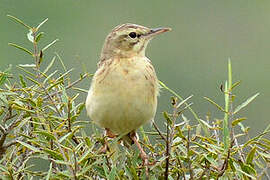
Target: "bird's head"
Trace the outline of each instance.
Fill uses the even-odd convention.
[[[141,55],[145,56],[145,50],[148,43],[153,37],[164,32],[170,31],[172,29],[168,28],[155,28],[151,29],[146,27],[134,24],[130,24],[128,23],[126,24],[120,25],[116,27],[110,32],[105,41],[102,52],[102,56],[109,57],[114,56],[125,57],[129,57]]]

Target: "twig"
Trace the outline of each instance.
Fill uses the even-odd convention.
[[[170,149],[170,144],[169,139],[170,141],[169,134],[170,134],[169,123],[167,119],[167,128],[166,143],[166,158],[167,156],[166,160],[165,175],[164,173],[165,180],[168,180],[169,172],[169,165],[170,153],[169,155]]]
[[[73,82],[67,86],[66,85],[65,89],[69,89],[75,85],[77,84],[88,76],[90,75],[87,73],[86,73],[83,75],[78,79]],[[51,95],[51,97],[61,92],[63,91],[61,90],[55,92],[54,93],[48,94],[47,95],[45,98],[44,96],[44,100],[48,99]]]
[[[258,174],[258,179],[262,179],[262,176],[265,174],[269,180],[270,178],[267,172],[269,168],[269,165],[267,165],[262,171],[260,174],[259,176]]]
[[[53,133],[56,140],[55,139],[56,145],[57,145],[59,149],[61,154],[62,154],[63,157],[65,162],[68,162],[68,160],[63,149],[62,149],[61,145],[58,140],[57,137],[58,139],[58,134],[57,136],[56,132]],[[73,179],[76,180],[77,178],[76,179],[76,174],[73,173],[76,173],[72,167],[72,165],[67,165],[67,168],[72,175],[73,175]]]
[[[165,138],[160,130],[154,121],[153,122],[154,127],[162,139],[166,142],[166,138]]]
[[[166,162],[165,173],[164,175],[166,180],[168,180],[169,172],[170,159],[171,149],[172,144],[174,135],[175,133],[175,123],[177,119],[180,114],[180,113],[177,112],[179,106],[177,104],[177,98],[173,98],[172,101],[173,108],[172,121],[170,126],[169,128],[170,121],[169,123],[169,119],[167,119],[167,131],[166,148],[166,157],[167,155]]]
[[[21,113],[18,118],[18,119],[14,121],[9,125],[7,129],[7,133],[8,133],[13,130],[16,126],[18,122],[20,122],[23,118],[25,114],[26,113]]]
[[[0,124],[0,130],[4,135],[6,133],[6,129]]]
[[[231,148],[232,148],[234,141],[235,140],[232,140],[229,148],[228,149],[227,155],[221,168],[219,171],[219,173],[217,177],[218,180],[219,178],[220,177],[221,177],[227,169],[228,165],[228,161],[230,157]]]
[[[43,85],[42,84],[42,88],[45,92],[49,98],[52,104],[54,105],[55,109],[60,117],[62,116],[59,110],[58,109],[58,108],[54,101],[52,97]],[[58,92],[57,90],[57,92],[56,95]]]
[[[189,153],[190,155],[189,150],[190,152],[190,127],[188,127],[188,131],[187,146],[187,152],[188,164],[190,175],[190,180],[191,180],[195,179],[193,177],[193,170],[191,164],[192,166],[192,163],[189,156],[190,156]]]
[[[184,167],[180,159],[178,157],[177,160],[182,170],[183,167],[184,169]],[[183,169],[182,172],[183,170],[183,180],[186,180],[185,174]],[[175,151],[176,155],[179,156],[179,155],[178,151]]]
[[[77,180],[77,174],[76,176],[78,167],[76,156],[76,154],[74,150],[73,149],[74,163],[74,169],[73,170],[74,180]]]

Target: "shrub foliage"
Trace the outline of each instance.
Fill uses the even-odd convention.
[[[79,74],[76,81],[71,81],[70,74],[73,69],[67,69],[59,55],[55,55],[51,60],[47,58],[46,50],[55,44],[56,40],[41,49],[39,43],[45,34],[39,30],[48,19],[46,19],[37,26],[33,28],[14,16],[7,15],[10,19],[22,25],[28,30],[27,37],[33,48],[30,50],[14,43],[8,44],[30,55],[33,60],[33,64],[20,64],[16,66],[20,73],[12,74],[11,67],[0,72],[0,167],[0,179],[31,179],[35,177],[40,179],[175,179],[269,179],[270,141],[265,135],[270,132],[270,126],[253,138],[248,136],[249,128],[242,123],[247,118],[238,116],[238,112],[247,106],[258,94],[252,96],[238,106],[233,105],[235,98],[233,91],[241,82],[232,83],[231,62],[228,63],[228,79],[221,88],[225,102],[223,107],[208,97],[203,97],[225,115],[223,119],[214,118],[207,115],[203,120],[192,110],[190,101],[192,96],[184,99],[160,81],[161,86],[172,93],[170,112],[163,112],[165,125],[158,125],[154,122],[151,130],[146,131],[142,128],[139,128],[140,142],[148,154],[151,166],[143,166],[138,151],[134,148],[125,148],[119,142],[121,137],[114,139],[108,139],[104,137],[94,124],[81,118],[81,113],[84,108],[84,102],[80,102],[80,96],[87,91],[78,87],[79,82],[92,75],[85,73]],[[106,153],[99,153],[105,140],[109,142],[110,150]],[[34,159],[42,160],[43,165],[38,171]],[[186,111],[190,111],[193,116],[188,118],[184,115]],[[61,68],[56,68],[56,62],[61,63]],[[44,65],[43,61],[47,61],[48,66]]]

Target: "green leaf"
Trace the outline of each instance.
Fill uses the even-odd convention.
[[[229,134],[228,119],[229,119],[227,111],[228,113],[229,109],[229,101],[230,103],[229,96],[228,87],[228,83],[226,80],[225,85],[225,96],[224,94],[225,102],[225,110],[223,124],[223,141],[225,149],[226,150],[228,150],[229,146],[229,143],[230,139]]]
[[[0,170],[3,172],[7,172],[7,174],[9,170],[8,169],[8,168],[2,165],[0,165]]]
[[[3,85],[8,77],[8,73],[10,72],[12,66],[10,64],[9,67],[5,70],[4,71],[4,72],[0,74],[0,86]]]
[[[39,152],[41,151],[37,148],[31,145],[26,143],[19,140],[15,141],[27,148],[35,152]]]
[[[222,107],[215,102],[209,98],[207,97],[202,97],[205,99],[209,102],[215,106],[220,110],[224,112],[226,112]]]
[[[117,167],[115,166],[113,166],[112,169],[111,169],[109,174],[108,177],[109,180],[114,180],[117,173],[116,169],[117,171]]]
[[[58,81],[63,78],[71,72],[74,70],[72,69],[71,69],[67,71],[56,79],[56,81]]]
[[[55,55],[49,64],[43,72],[45,75],[47,73],[54,63],[55,61],[56,56],[55,58]]]
[[[33,55],[33,53],[27,49],[23,47],[13,43],[8,43],[8,45],[15,47],[31,55],[32,57]]]
[[[53,159],[54,162],[58,164],[70,166],[71,166],[73,165],[69,162],[68,162],[61,160],[55,160]]]
[[[29,75],[33,77],[36,77],[36,75],[22,67],[18,66],[15,66],[20,69]]]
[[[194,96],[192,95],[190,95],[190,96],[186,98],[186,99],[181,101],[176,107],[177,108],[178,108],[185,103],[192,97]]]
[[[26,77],[26,78],[39,86],[40,86],[40,83],[37,81],[27,76]]]
[[[247,99],[247,100],[238,106],[236,108],[234,112],[234,114],[235,114],[241,110],[243,108],[253,101],[259,94],[260,93],[256,93],[256,94]]]
[[[58,53],[55,53],[57,56],[65,72],[66,70],[67,72],[67,68],[66,68],[62,59]]]
[[[64,159],[61,153],[58,152],[47,148],[44,148],[43,151],[50,155],[57,160],[64,160]]]
[[[32,132],[38,134],[43,135],[50,139],[55,140],[55,139],[54,135],[49,132],[48,132],[44,130],[36,130],[38,131],[34,131]]]
[[[92,149],[88,149],[88,151],[84,153],[78,161],[78,165],[79,164],[88,158],[89,155],[92,151]]]
[[[264,132],[249,140],[242,146],[242,150],[243,149],[250,144],[254,143],[256,141],[265,135],[270,132],[270,131],[266,131]]]
[[[270,154],[269,153],[265,153],[261,152],[258,151],[257,153],[263,157],[269,159],[270,159]]]
[[[169,116],[167,112],[165,110],[163,113],[164,118],[166,119],[169,124],[172,124],[172,121]]]
[[[29,29],[33,28],[23,22],[22,20],[18,19],[18,18],[11,15],[6,15],[18,23],[24,26],[28,29]]]
[[[248,154],[246,159],[246,163],[249,164],[253,164],[252,160],[253,162],[253,160],[257,149],[255,145]]]
[[[59,81],[54,83],[46,89],[48,90],[46,91],[49,91],[53,88],[57,86],[58,86],[58,85],[63,83],[63,80],[61,80]]]
[[[183,101],[184,99],[174,91],[167,86],[166,85],[166,84],[161,81],[159,81],[160,86],[166,89],[167,90],[171,93],[178,98]],[[188,105],[188,103],[184,103],[187,105],[189,110],[198,122],[201,123],[199,116],[197,115],[193,109],[189,106]],[[210,136],[210,134],[206,128],[204,128],[206,127],[202,125],[203,130],[206,135],[209,136]]]
[[[42,49],[42,50],[44,53],[46,49],[47,49],[58,41],[60,39],[57,39],[53,41]]]
[[[21,67],[26,68],[35,68],[37,66],[34,64],[20,64],[17,66]]]
[[[48,21],[48,18],[47,18],[41,22],[37,27],[36,29],[39,30],[39,29],[42,25]]]
[[[62,143],[66,138],[70,138],[68,137],[74,133],[70,132],[68,133],[64,136],[59,139],[59,143]]]
[[[72,89],[80,92],[87,93],[88,93],[89,90],[88,89],[84,89],[75,87],[72,87]]]
[[[36,43],[40,41],[41,38],[44,34],[44,32],[42,32],[38,33],[38,35],[36,37],[35,41]]]
[[[238,81],[232,85],[231,89],[233,89],[239,85],[240,85],[241,81]]]
[[[232,121],[232,125],[233,127],[237,125],[241,122],[247,119],[248,118],[243,117],[242,118],[238,118]]]
[[[46,180],[49,180],[52,172],[52,163],[51,161],[48,173],[46,177]]]
[[[18,110],[25,111],[31,113],[35,113],[35,111],[27,109],[24,107],[23,107],[13,104],[12,108]]]
[[[20,82],[23,88],[25,88],[27,86],[25,81],[24,80],[22,75],[19,75]]]

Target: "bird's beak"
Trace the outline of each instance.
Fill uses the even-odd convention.
[[[146,36],[152,37],[159,34],[169,31],[171,31],[171,28],[155,28],[151,29],[149,33],[146,34]]]

